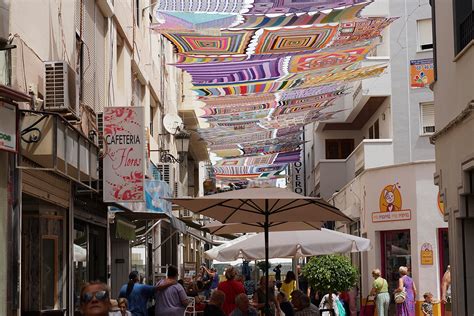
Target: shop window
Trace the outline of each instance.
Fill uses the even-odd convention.
[[[354,149],[354,139],[326,139],[326,159],[345,159],[351,154]]]
[[[397,231],[387,231],[381,232],[382,272],[389,285],[389,292],[392,293],[398,286],[398,281],[400,277],[399,273],[399,269],[402,265],[408,267],[410,273],[411,271],[412,262],[411,259],[411,249],[410,230],[401,230]]]
[[[421,20],[417,20],[417,30],[418,31],[417,38],[417,50],[420,51],[429,50],[433,49],[433,43],[432,24],[432,20],[430,19],[425,19]]]
[[[424,103],[420,104],[421,129],[421,135],[429,135],[434,133],[435,132],[434,109],[434,105],[431,101],[430,103]]]

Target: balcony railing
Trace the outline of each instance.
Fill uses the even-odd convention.
[[[314,169],[315,186],[323,198],[329,198],[331,195],[357,176],[366,169],[381,167],[394,164],[393,155],[393,143],[391,139],[370,139],[368,140],[363,140],[346,159],[328,159],[320,160]]]

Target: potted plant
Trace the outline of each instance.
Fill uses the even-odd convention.
[[[256,262],[258,263],[256,264],[259,269],[262,270],[263,274],[263,275],[267,275],[266,274],[271,267],[271,265],[268,261],[268,263],[265,261],[258,261],[260,262]]]
[[[355,286],[358,279],[358,272],[347,257],[340,255],[325,255],[323,256],[313,257],[302,269],[303,274],[313,288],[321,293],[328,293],[329,304],[332,306],[332,294],[348,290],[354,286]]]

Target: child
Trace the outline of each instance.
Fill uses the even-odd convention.
[[[434,300],[433,301],[433,297],[432,293],[428,292],[423,295],[424,299],[424,301],[422,305],[422,311],[423,315],[433,316],[433,304],[435,304],[438,302]]]

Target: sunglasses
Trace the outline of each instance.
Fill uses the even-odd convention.
[[[82,302],[86,304],[90,302],[95,297],[97,300],[102,301],[106,301],[109,297],[109,295],[107,291],[103,290],[101,291],[84,293],[81,299]]]

